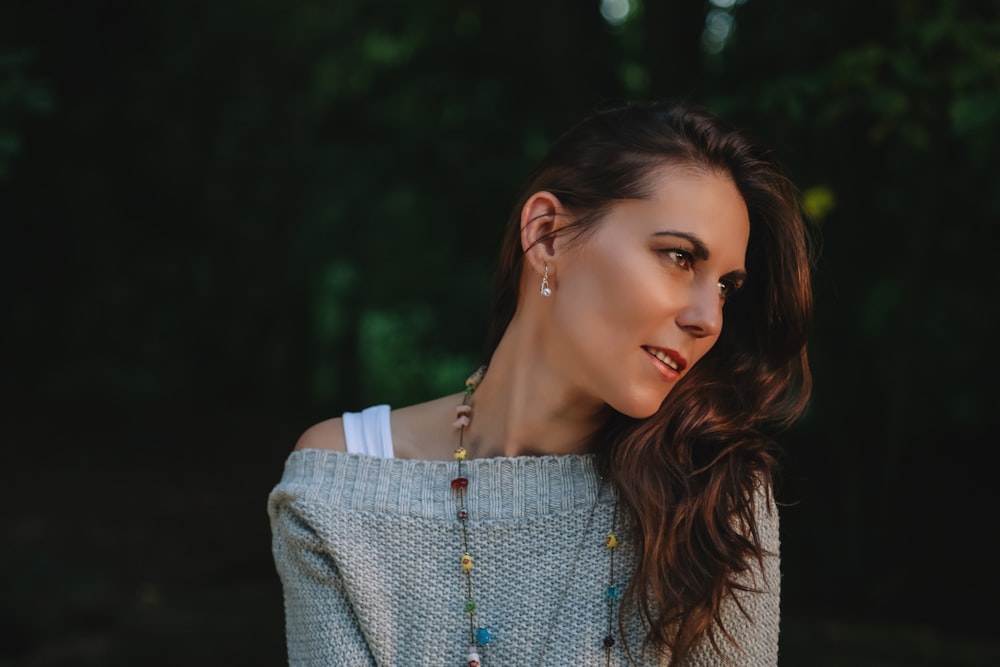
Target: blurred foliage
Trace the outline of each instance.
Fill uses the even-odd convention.
[[[21,150],[21,125],[27,117],[46,115],[52,111],[53,101],[48,88],[41,82],[26,76],[25,70],[32,59],[30,51],[8,52],[0,51],[0,180],[4,179],[9,172],[11,163]]]
[[[993,293],[1000,212],[1000,8],[994,0],[852,0],[822,4],[783,1],[498,3],[343,0],[335,2],[96,0],[87,4],[41,1],[0,7],[0,219],[4,222],[7,358],[0,386],[8,397],[203,404],[324,417],[375,402],[406,403],[452,391],[480,360],[494,256],[510,205],[529,169],[557,134],[600,102],[629,97],[686,98],[704,103],[772,147],[803,191],[803,206],[822,243],[816,271],[815,398],[806,418],[790,434],[783,496],[801,503],[786,510],[786,598],[789,609],[838,609],[984,630],[998,585],[979,576],[993,564],[979,543],[993,521],[981,514],[994,500],[980,460],[981,444],[995,440],[997,348],[992,344],[1000,303]]]

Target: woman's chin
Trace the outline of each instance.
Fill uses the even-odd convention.
[[[633,398],[627,401],[623,401],[621,405],[611,405],[615,410],[633,419],[646,419],[656,414],[661,406],[667,395],[661,391],[655,394],[631,397]]]

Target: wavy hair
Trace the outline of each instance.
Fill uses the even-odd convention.
[[[742,293],[724,306],[724,327],[715,345],[673,388],[654,416],[636,420],[614,411],[591,445],[631,516],[639,563],[623,599],[623,608],[636,612],[648,628],[644,643],[669,651],[676,665],[705,637],[718,650],[718,631],[732,641],[721,620],[723,600],[739,590],[749,590],[740,577],[765,558],[755,518],[758,490],[770,494],[775,465],[770,434],[794,421],[804,411],[812,385],[806,350],[812,312],[810,243],[794,185],[746,136],[703,109],[683,104],[632,103],[596,112],[559,137],[529,179],[511,213],[496,276],[496,296],[486,350],[491,357],[515,312],[523,264],[520,230],[520,210],[533,193],[546,190],[557,196],[574,219],[562,232],[579,241],[599,223],[617,200],[649,198],[657,176],[668,164],[729,175],[746,203],[751,227],[746,262],[748,277]]]

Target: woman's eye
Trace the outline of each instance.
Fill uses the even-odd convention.
[[[737,294],[742,287],[742,281],[721,280],[718,284],[720,297],[723,299],[731,298]]]
[[[677,249],[668,249],[661,252],[676,264],[683,268],[688,269],[692,267],[693,263],[693,256],[689,253],[683,250]]]

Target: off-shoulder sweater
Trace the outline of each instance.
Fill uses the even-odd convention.
[[[458,475],[457,462],[398,459],[309,449],[290,454],[281,480],[270,494],[268,507],[273,537],[273,554],[284,590],[288,655],[290,667],[389,666],[465,667],[469,651],[470,620],[464,608],[468,595],[460,559],[465,552],[452,480]],[[623,640],[619,636],[607,660],[603,641],[608,632],[610,554],[605,540],[616,519],[614,493],[600,478],[591,455],[552,456],[466,460],[468,552],[472,557],[476,621],[493,632],[493,640],[478,649],[483,667],[629,665]],[[689,667],[723,666],[774,667],[777,663],[779,606],[778,517],[774,506],[761,500],[757,518],[763,546],[770,554],[751,582],[760,592],[739,594],[745,616],[731,599],[724,604],[724,625],[739,646],[719,641],[731,663],[726,662],[705,642],[685,664]],[[628,540],[627,520],[619,509],[617,532],[623,542],[615,552],[615,584],[624,588],[634,570],[635,555]],[[666,664],[666,657],[641,648],[644,629],[633,619],[625,631],[637,665]]]

